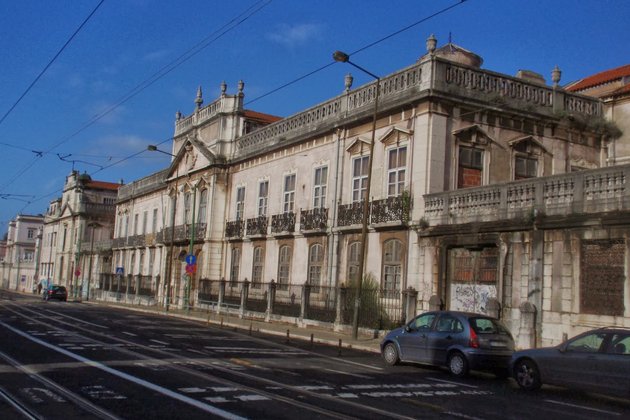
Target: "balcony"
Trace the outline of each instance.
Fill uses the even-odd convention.
[[[294,212],[289,212],[285,213],[273,215],[272,214],[271,234],[291,234],[295,232],[295,221],[296,217]]]
[[[145,235],[134,235],[127,238],[127,246],[136,247],[144,247],[146,244]]]
[[[265,216],[259,216],[259,217],[247,219],[247,236],[251,237],[254,236],[267,236],[268,218]]]
[[[328,212],[328,208],[315,208],[317,209],[305,210],[300,210],[300,231],[302,232],[325,231],[327,228]]]
[[[425,220],[429,226],[450,225],[458,225],[477,222],[492,222],[511,221],[522,227],[523,222],[533,223],[539,221],[543,218],[560,222],[574,216],[630,210],[630,192],[627,186],[630,175],[630,165],[624,165],[550,176],[493,185],[425,195]]]
[[[363,210],[363,202],[357,202],[349,204],[343,205],[339,205],[338,210],[338,220],[337,225],[341,227],[345,226],[360,225],[362,224]],[[369,221],[370,209],[368,203],[368,219]]]
[[[242,238],[244,234],[244,220],[236,220],[234,221],[229,221],[226,223],[225,236],[228,238]]]
[[[411,203],[408,195],[400,195],[402,196],[389,197],[385,199],[372,201],[371,206],[371,224],[379,224],[395,222],[403,224],[408,223],[409,219]]]
[[[161,237],[162,243],[187,242],[191,240],[193,227],[192,224],[187,224],[183,225],[177,225],[174,230],[170,227],[164,228],[158,238]],[[206,225],[205,223],[194,224],[194,236],[193,241],[198,242],[203,241],[205,237]]]

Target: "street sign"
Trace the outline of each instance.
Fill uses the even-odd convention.
[[[186,263],[189,265],[195,265],[196,263],[196,256],[192,254],[188,254],[185,259]]]
[[[116,269],[115,274],[119,275],[123,275],[124,273],[124,268],[122,267],[116,267]]]
[[[193,274],[196,272],[197,266],[196,264],[187,264],[186,267],[186,273]]]
[[[81,275],[81,271],[78,267],[75,272],[75,276],[77,276],[77,277]]]

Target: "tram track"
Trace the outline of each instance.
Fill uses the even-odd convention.
[[[226,386],[239,388],[294,407],[321,416],[338,419],[347,419],[359,417],[370,417],[377,416],[385,418],[405,419],[409,418],[388,411],[332,396],[311,391],[306,389],[259,376],[251,373],[219,366],[208,361],[178,356],[163,350],[135,342],[125,338],[117,337],[96,330],[91,326],[76,325],[76,318],[55,311],[54,324],[22,312],[23,311],[33,315],[41,316],[43,311],[35,311],[29,308],[6,302],[3,306],[16,315],[34,323],[55,329],[61,332],[73,334],[83,339],[148,363],[164,360],[149,356],[153,355],[166,358],[174,363],[178,361],[185,363],[194,360],[196,365],[212,369],[225,376],[219,376],[177,364],[177,371],[197,378],[222,384]],[[286,390],[295,395],[335,404],[341,407],[345,407],[344,411],[351,414],[344,414],[337,411],[333,411],[305,401],[299,401],[295,398],[269,391],[269,388]],[[266,386],[267,390],[250,386],[238,381],[225,378],[226,374]],[[107,341],[131,346],[144,351],[150,355],[126,348],[120,346]],[[61,317],[72,320],[72,322],[59,318]],[[61,328],[59,324],[64,325],[67,329]]]

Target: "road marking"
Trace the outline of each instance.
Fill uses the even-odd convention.
[[[479,387],[476,386],[463,383],[445,380],[430,377],[426,379],[428,379],[433,381],[440,382],[448,384],[451,384],[464,387],[475,388],[475,389]]]
[[[48,312],[50,312],[58,315],[61,316],[72,319],[78,322],[99,328],[105,329],[109,329],[109,327],[102,325],[89,322],[86,321],[79,318],[74,317],[64,314],[49,310]]]
[[[159,344],[167,346],[171,344],[170,343],[164,342],[159,340],[151,339],[149,341]]]
[[[340,371],[332,369],[324,369],[327,371],[340,374],[345,375],[356,377],[364,379],[371,379],[371,377],[366,375],[357,374],[348,372]]]
[[[128,336],[132,336],[134,337],[138,335],[130,332],[122,331],[122,333],[128,335]]]
[[[96,399],[105,400],[109,400],[116,399],[114,400],[122,399],[126,399],[128,398],[115,392],[102,386],[98,385],[92,386],[86,386],[81,388],[81,392],[88,394],[91,398]]]
[[[560,405],[587,410],[597,412],[612,415],[619,416],[622,414],[620,413],[606,410],[598,409],[586,406],[579,405],[553,400],[544,400],[547,402]]]
[[[178,393],[153,383],[118,370],[109,367],[99,362],[84,357],[39,339],[0,321],[0,325],[29,340],[79,361],[89,366],[99,369],[123,379],[157,392],[169,397],[185,403],[212,414],[228,419],[244,419],[237,415]]]
[[[45,399],[35,394],[39,394],[44,396],[59,403],[64,403],[67,401],[57,394],[45,388],[33,387],[35,388],[22,388],[21,391],[25,394],[29,396],[33,402],[38,403],[43,403]]]

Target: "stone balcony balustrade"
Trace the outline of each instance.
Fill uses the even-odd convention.
[[[476,222],[489,222],[513,219],[534,218],[539,215],[550,216],[561,216],[630,210],[630,192],[627,184],[630,174],[630,165],[623,165],[517,181],[425,195],[424,219],[430,226],[462,224]]]

